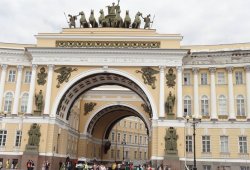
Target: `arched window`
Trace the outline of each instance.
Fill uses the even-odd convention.
[[[220,95],[219,98],[219,102],[218,100],[219,106],[219,115],[227,115],[227,101],[225,96],[224,95]]]
[[[245,112],[244,101],[244,97],[242,95],[238,95],[236,101],[237,99],[237,115],[240,116],[245,116]]]
[[[184,101],[184,116],[188,116],[187,115],[191,116],[191,98],[189,96],[185,96]]]
[[[208,97],[204,95],[203,95],[201,99],[201,113],[203,116],[207,116],[209,114],[209,110],[207,109],[209,109],[208,104]]]
[[[11,92],[7,92],[9,93],[6,93],[4,103],[4,111],[7,112],[11,112],[12,102],[12,100],[13,96]]]
[[[26,113],[27,112],[28,98],[28,93],[24,93],[21,100],[21,111],[22,113]]]

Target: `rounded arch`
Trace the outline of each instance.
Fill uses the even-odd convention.
[[[116,75],[121,76],[124,78],[127,78],[130,82],[127,83],[134,83],[133,85],[139,86],[134,88],[140,88],[140,89],[145,95],[148,100],[149,103],[147,103],[151,109],[152,115],[152,119],[158,119],[157,110],[156,104],[155,103],[151,94],[145,85],[140,81],[132,75],[124,71],[123,71],[116,69],[110,69],[106,70],[102,69],[92,69],[94,70],[90,70],[83,72],[82,72],[74,77],[73,78],[73,79],[66,84],[65,85],[62,89],[60,89],[53,105],[51,115],[53,117],[55,117],[57,112],[58,107],[60,107],[60,103],[62,99],[63,98],[64,98],[66,93],[68,93],[71,88],[80,81],[85,78],[100,74],[112,74]],[[67,119],[65,115],[64,116],[65,121]],[[124,86],[128,88],[130,87],[126,86]],[[76,100],[72,101],[71,102],[71,103],[75,101]],[[79,97],[79,96],[80,95],[76,96]]]
[[[82,133],[87,134],[88,134],[88,129],[89,125],[96,115],[97,115],[102,111],[108,108],[110,108],[114,106],[123,106],[129,108],[133,110],[139,114],[140,114],[141,121],[142,120],[144,122],[146,127],[148,131],[148,136],[151,137],[152,133],[151,127],[151,123],[149,119],[143,114],[141,114],[140,113],[139,109],[132,105],[130,105],[126,103],[119,103],[119,105],[116,103],[112,103],[105,105],[100,108],[93,113],[88,119],[86,122],[85,126],[84,127],[84,132]],[[110,127],[111,130],[113,126],[114,125],[111,125],[117,123],[115,122],[111,122]],[[121,117],[119,120],[123,119],[125,117]]]

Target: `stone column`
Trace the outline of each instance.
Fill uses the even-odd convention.
[[[246,73],[246,92],[247,96],[246,99],[247,97],[246,102],[247,100],[246,104],[247,108],[247,114],[246,112],[247,116],[247,120],[249,120],[250,122],[250,65],[249,65],[245,67]]]
[[[46,89],[45,102],[44,110],[44,114],[50,114],[50,104],[52,84],[53,73],[54,65],[48,65],[48,72],[47,85]]]
[[[210,74],[210,92],[211,100],[210,105],[211,111],[210,109],[211,113],[211,120],[216,120],[218,119],[217,110],[216,93],[216,89],[215,76],[216,68],[209,68]]]
[[[17,76],[16,87],[15,91],[14,100],[13,110],[12,114],[16,115],[18,114],[19,106],[19,98],[21,89],[22,75],[23,66],[21,65],[19,65],[17,66],[18,70]]]
[[[180,66],[176,68],[177,70],[177,118],[182,118],[183,116],[183,104],[182,89],[182,67]]]
[[[198,74],[199,68],[193,68],[194,80],[194,86],[193,84],[194,88],[194,115],[193,113],[194,117],[198,118],[199,116],[199,98],[198,85],[199,87],[198,80]]]
[[[30,86],[29,92],[28,105],[27,110],[27,114],[32,114],[33,105],[33,101],[35,90],[36,73],[37,65],[34,65],[33,63],[32,68],[32,72]]]
[[[0,88],[0,112],[4,111],[3,110],[2,106],[3,102],[3,98],[5,85],[6,76],[7,66],[6,64],[3,64],[1,65],[2,69],[1,73]]]
[[[229,120],[234,120],[236,119],[235,110],[234,94],[233,83],[233,67],[228,67],[226,68],[228,72],[228,95],[229,103],[228,101],[229,109]]]
[[[160,84],[159,99],[159,117],[165,117],[165,87],[164,89],[165,85],[165,70],[164,72],[165,67],[163,66],[158,67],[160,68]]]

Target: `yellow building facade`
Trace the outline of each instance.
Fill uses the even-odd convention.
[[[67,156],[73,161],[83,157],[93,160],[110,162],[121,160],[121,147],[127,155],[129,148],[132,152],[128,156],[138,160],[140,154],[141,160],[151,163],[154,168],[161,164],[172,169],[184,169],[185,165],[191,167],[193,163],[193,155],[196,150],[197,169],[219,169],[244,170],[249,167],[250,101],[250,58],[249,54],[250,44],[238,44],[203,46],[181,46],[182,35],[176,34],[159,34],[153,29],[94,28],[63,29],[61,33],[40,33],[36,35],[37,43],[32,45],[26,44],[0,44],[0,62],[1,66],[0,79],[0,160],[5,167],[8,159],[24,169],[28,160],[32,159],[38,169],[42,167],[43,162],[47,160],[51,163],[51,169],[58,169],[59,163],[64,161]],[[124,127],[120,126],[115,124],[121,121],[124,126],[125,118],[137,117],[134,122],[138,119],[147,132],[142,132],[142,143],[139,148],[133,149],[133,142],[128,146],[129,134],[137,131],[127,129],[127,136],[126,146],[119,143],[120,153],[118,160],[116,145],[111,135],[124,137]],[[35,123],[40,126],[39,145],[38,150],[31,152],[28,145],[31,138],[30,132],[31,126]],[[169,154],[166,131],[170,128],[175,130],[177,139],[170,144],[176,145],[176,154]],[[187,120],[187,116],[194,118],[202,118],[196,127],[196,143],[194,151],[193,127]],[[170,91],[175,98],[172,102],[172,113],[166,112],[169,108],[169,100]],[[140,142],[140,134],[136,139]],[[102,89],[106,85],[109,89]]]

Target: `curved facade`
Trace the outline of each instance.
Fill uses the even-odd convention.
[[[36,35],[37,43],[33,45],[11,44],[0,43],[0,62],[1,66],[0,79],[0,110],[1,114],[0,125],[0,160],[5,165],[7,160],[18,162],[18,166],[24,168],[28,159],[32,159],[35,163],[37,168],[41,168],[43,161],[47,160],[52,163],[52,169],[58,169],[59,163],[67,157],[73,160],[84,157],[101,161],[111,161],[112,143],[109,149],[106,145],[115,123],[128,116],[136,116],[142,120],[147,131],[147,142],[148,146],[145,161],[150,163],[155,167],[161,163],[173,169],[183,169],[185,165],[192,166],[194,149],[193,127],[187,120],[187,116],[194,118],[201,118],[201,122],[196,127],[196,156],[198,169],[240,169],[249,168],[250,100],[250,44],[245,43],[237,44],[201,46],[181,46],[180,42],[183,37],[178,34],[159,34],[154,30],[111,28],[77,28],[75,29],[64,29],[59,33],[40,33]],[[32,136],[28,133],[33,123],[37,123],[40,127],[39,145],[31,151],[29,140]],[[176,132],[176,139],[170,136],[172,146],[169,153],[166,132],[170,128]],[[93,93],[96,88],[104,85],[110,87],[109,91],[103,89]],[[41,103],[42,109],[38,107],[38,97],[40,91],[42,95]],[[171,92],[173,98],[169,98]],[[121,86],[126,88],[116,88]]]

